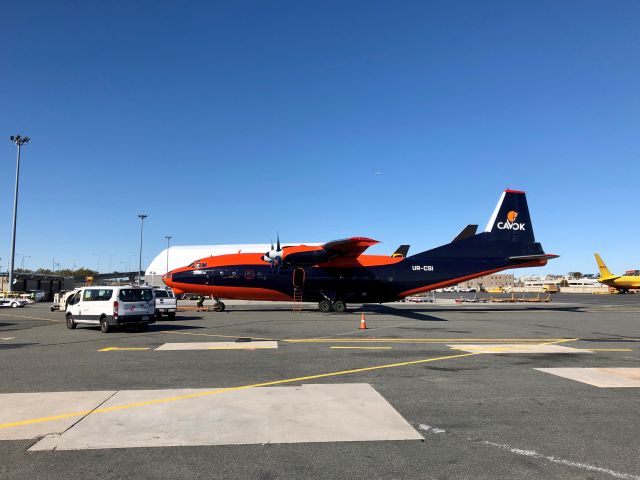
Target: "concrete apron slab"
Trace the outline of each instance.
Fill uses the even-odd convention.
[[[177,343],[165,343],[154,350],[158,351],[196,350],[244,350],[267,349],[278,349],[278,341],[252,341],[250,342],[199,342]]]
[[[423,438],[370,384],[333,384],[329,385],[307,385],[292,387],[262,387],[223,393],[90,415],[60,435],[47,436],[31,447],[30,451],[176,446],[282,443],[355,441],[418,440]],[[213,390],[183,390],[123,391],[116,394],[103,407],[128,404]]]
[[[594,386],[601,388],[625,388],[640,387],[640,368],[605,368],[536,368],[536,370]]]
[[[116,393],[116,391],[82,391],[78,392],[57,392],[0,394],[0,424],[15,422],[36,418],[53,417],[74,412],[87,412],[96,408]],[[44,422],[5,428],[0,429],[0,440],[12,440],[29,439],[44,435],[63,432],[79,420],[81,415],[58,419],[54,419]]]
[[[594,353],[589,350],[583,349],[579,349],[553,344],[548,345],[540,344],[535,344],[531,345],[527,344],[459,344],[457,345],[448,345],[451,349],[474,353],[512,354],[544,354],[567,353]]]

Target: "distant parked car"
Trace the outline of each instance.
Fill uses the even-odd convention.
[[[28,291],[30,298],[31,298],[37,302],[43,301],[44,300],[46,295],[44,291],[42,290],[30,290]]]

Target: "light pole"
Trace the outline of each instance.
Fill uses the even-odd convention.
[[[27,258],[31,258],[31,256],[24,255],[20,254],[17,255],[20,255],[22,257],[21,262],[21,270],[24,271],[24,259]]]
[[[99,275],[100,271],[100,254],[96,253],[92,253],[93,256],[97,256],[97,272]]]
[[[138,216],[141,220],[140,239],[139,260],[138,281],[138,286],[142,285],[141,284],[141,277],[142,257],[143,231],[144,219],[148,217],[147,216],[146,214],[138,214]]]
[[[16,174],[14,200],[13,218],[12,231],[12,239],[8,282],[9,280],[8,291],[13,292],[14,268],[15,250],[16,230],[19,184],[19,175],[20,161],[21,147],[30,141],[30,137],[21,137],[19,134],[14,136],[10,136],[10,140],[17,146]]]
[[[172,236],[165,236],[165,237],[167,241],[167,245],[166,264],[166,273],[170,272],[169,271],[169,255],[170,241],[172,238]]]

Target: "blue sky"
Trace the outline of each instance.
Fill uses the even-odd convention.
[[[0,23],[0,133],[32,136],[23,156],[17,248],[29,268],[50,267],[53,257],[65,267],[85,265],[103,270],[137,266],[139,212],[146,212],[144,254],[148,262],[164,247],[167,233],[176,244],[267,243],[278,230],[285,241],[324,241],[354,235],[370,236],[384,242],[372,252],[390,253],[401,243],[410,243],[415,253],[449,241],[466,223],[485,225],[503,188],[526,189],[536,235],[546,250],[563,256],[539,272],[596,271],[592,253],[598,250],[613,271],[640,267],[638,201],[640,178],[640,2],[549,1],[283,2],[24,2],[5,8]],[[4,168],[0,180],[0,263],[4,270],[9,256],[15,149],[8,139],[0,145]]]

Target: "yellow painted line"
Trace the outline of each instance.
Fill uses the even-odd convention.
[[[169,331],[160,331],[160,333],[171,334],[189,335],[196,336],[218,337],[223,338],[232,338],[236,339],[239,338],[243,338],[246,336],[238,335],[224,335],[216,334],[194,333],[185,332]],[[251,336],[246,338],[251,338],[254,340],[277,341],[277,339],[269,338],[255,337]]]
[[[23,316],[19,315],[5,314],[0,314],[0,316],[10,317],[15,319],[16,318],[40,320],[55,322],[61,323],[65,323],[65,320],[58,320],[41,317]]]
[[[164,404],[172,402],[250,389],[253,388],[271,386],[345,375],[399,367],[479,355],[481,353],[464,353],[404,362],[380,365],[313,375],[265,382],[189,394],[126,404],[74,412],[52,416],[35,418],[0,424],[0,429],[9,428],[46,422],[73,417],[80,417],[97,413],[105,413],[153,405]]]
[[[437,343],[460,343],[475,342],[498,343],[529,342],[557,342],[572,341],[576,339],[540,338],[447,338],[381,338],[371,337],[369,338],[322,338],[300,339],[285,339],[280,341],[291,343]]]
[[[606,349],[608,348],[600,349],[595,349],[589,348],[585,350],[594,351],[608,352],[621,351],[633,351],[632,349],[620,348],[614,348]]]
[[[98,350],[99,352],[116,351],[137,351],[148,350],[151,348],[145,347],[134,347],[136,348],[130,347],[107,347],[102,349]]]
[[[329,348],[334,349],[359,349],[376,350],[391,349],[394,347],[384,346],[373,347],[359,346],[332,346]]]

